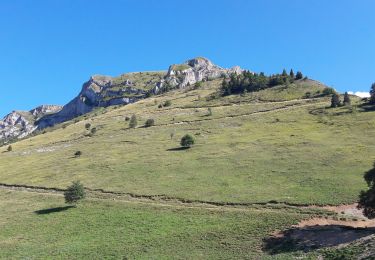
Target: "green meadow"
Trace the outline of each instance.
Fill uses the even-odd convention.
[[[297,205],[336,205],[356,202],[360,191],[366,187],[362,174],[373,166],[375,148],[375,111],[367,110],[360,99],[352,97],[352,106],[329,108],[331,98],[318,95],[324,86],[312,80],[301,80],[287,87],[277,87],[253,93],[220,97],[216,93],[221,80],[206,81],[201,88],[193,90],[178,90],[151,97],[130,105],[98,109],[75,120],[61,124],[40,134],[12,144],[13,150],[9,153],[6,146],[0,147],[0,183],[11,185],[25,185],[65,189],[72,181],[80,180],[87,188],[138,195],[167,197],[175,200],[179,207],[140,203],[107,199],[90,198],[73,208],[64,208],[63,198],[58,195],[5,190],[0,189],[0,258],[30,259],[83,259],[180,259],[277,258],[288,259],[303,254],[299,250],[272,255],[262,249],[263,241],[275,231],[284,229],[316,214],[311,211],[287,207],[274,208],[249,206],[242,209],[220,207],[213,209],[180,206],[178,201],[188,200],[206,202],[257,204],[273,202]],[[185,133],[194,136],[196,143],[191,149],[180,149],[180,139]],[[139,125],[132,130],[125,119],[135,114]],[[155,126],[144,127],[145,121],[151,118],[155,120]],[[97,130],[93,135],[84,127],[88,123]],[[171,101],[172,106],[160,107],[167,100]],[[83,154],[79,157],[73,156],[78,150]],[[307,99],[306,92],[314,95]],[[313,252],[305,257],[315,257]]]

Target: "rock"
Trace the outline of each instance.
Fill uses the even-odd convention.
[[[213,64],[210,60],[202,57],[198,57],[187,61],[185,63],[177,65],[171,65],[166,76],[164,81],[162,81],[153,88],[153,93],[159,93],[163,85],[167,84],[173,87],[183,88],[189,85],[192,85],[199,81],[215,79],[225,76],[228,76],[233,73],[239,74],[243,71],[238,65],[230,69],[225,69]]]
[[[55,113],[61,110],[62,106],[50,105],[42,105],[29,111],[14,111],[4,117],[0,122],[0,140],[4,142],[8,140],[18,138],[18,139],[23,138],[29,135],[39,127],[35,123],[39,118],[51,113]]]
[[[39,117],[46,115],[46,114],[55,113],[61,110],[62,108],[62,106],[54,105],[42,105],[30,110],[30,112],[33,116],[38,118]]]
[[[47,105],[40,106],[28,112],[13,112],[3,119],[0,123],[0,140],[5,138],[24,137],[31,133],[37,129],[41,129],[70,120],[87,113],[98,107],[104,107],[114,105],[128,104],[133,103],[148,96],[148,93],[157,94],[171,88],[182,88],[200,81],[214,79],[234,73],[241,73],[242,69],[237,66],[230,69],[221,68],[205,58],[199,57],[187,61],[182,64],[171,65],[166,73],[162,72],[129,73],[116,77],[97,75],[91,76],[89,80],[83,84],[80,94],[63,107]]]
[[[133,83],[128,79],[121,83],[122,88],[115,91],[112,89],[117,86],[114,82],[114,78],[107,76],[96,75],[89,78],[89,81],[85,82],[82,87],[81,91],[78,96],[67,104],[57,113],[45,116],[38,121],[38,128],[41,129],[70,120],[74,118],[87,113],[98,107],[104,107],[113,105],[128,104],[134,102],[141,98],[134,97],[130,98],[125,95],[145,95],[146,91],[132,87]]]

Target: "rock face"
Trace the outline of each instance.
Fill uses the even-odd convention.
[[[213,64],[210,60],[202,57],[198,57],[187,61],[185,63],[177,65],[171,65],[165,78],[160,83],[156,85],[153,91],[156,94],[166,85],[170,86],[174,88],[183,88],[187,86],[192,85],[200,81],[216,79],[221,77],[228,76],[233,73],[239,74],[243,71],[240,67],[236,66],[230,69],[225,69]]]
[[[132,87],[132,82],[126,80],[125,82],[115,83],[113,78],[108,76],[94,75],[85,83],[84,83],[81,91],[78,96],[67,104],[57,113],[45,116],[38,121],[38,127],[41,129],[70,120],[76,117],[87,113],[91,111],[96,107],[104,107],[112,105],[127,104],[132,103],[144,97],[146,91]],[[127,95],[132,95],[132,97],[128,97]]]
[[[0,121],[0,139],[20,138],[28,135],[37,129],[41,129],[70,120],[74,118],[87,113],[98,107],[104,107],[114,105],[129,104],[145,98],[150,94],[157,94],[161,92],[167,91],[172,88],[183,88],[201,81],[214,79],[229,75],[233,73],[242,73],[241,68],[237,66],[230,69],[225,69],[213,64],[210,60],[200,57],[186,61],[184,64],[171,65],[167,71],[157,72],[137,72],[124,74],[118,77],[114,77],[98,75],[92,76],[88,81],[84,83],[78,96],[76,97],[63,107],[46,105],[40,106],[28,112],[17,111],[13,112]]]
[[[61,106],[51,105],[43,105],[29,111],[14,111],[4,117],[0,122],[0,140],[4,141],[17,138],[22,138],[30,134],[35,131],[39,127],[35,123],[38,119],[50,113],[55,113],[61,110],[62,108]]]

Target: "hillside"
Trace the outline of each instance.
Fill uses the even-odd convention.
[[[191,68],[172,65],[166,75],[181,75],[172,71],[186,71],[183,78],[168,78],[169,82],[175,81],[174,88],[129,102],[108,106],[93,106],[83,114],[66,121],[67,117],[52,128],[46,128],[44,133],[13,143],[11,152],[6,152],[6,146],[0,147],[0,195],[4,217],[10,215],[1,224],[5,231],[0,235],[0,257],[8,257],[17,253],[17,257],[32,256],[36,258],[44,256],[101,258],[105,256],[137,258],[253,258],[260,255],[265,258],[272,257],[274,253],[263,249],[263,241],[275,231],[283,230],[313,216],[334,214],[320,209],[312,209],[301,206],[351,204],[357,201],[360,190],[364,189],[363,173],[372,166],[375,149],[375,111],[363,110],[361,99],[352,96],[352,106],[329,108],[330,96],[320,95],[326,86],[314,80],[304,79],[254,92],[224,96],[219,95],[222,79],[219,74],[187,84],[185,80],[189,77]],[[126,74],[111,80],[111,87],[100,91],[102,100],[129,84],[149,92],[162,77],[161,71]],[[74,180],[80,180],[92,194],[83,204],[73,209],[65,208],[49,214],[35,214],[38,210],[59,208],[62,203],[61,190],[66,188]],[[180,138],[186,134],[192,134],[197,143],[190,149],[180,149]],[[299,248],[295,250],[277,251],[278,257],[288,259],[306,254]],[[126,117],[137,115],[138,127],[129,129]],[[143,127],[146,119],[154,119],[155,126]],[[141,76],[149,85],[135,84]],[[53,239],[53,233],[58,233],[62,240]],[[83,152],[80,157],[73,156],[77,150]],[[321,251],[311,252],[311,256],[320,255]],[[42,249],[36,248],[36,244],[43,244]],[[134,98],[145,93],[134,93]],[[162,106],[170,100],[171,106]]]

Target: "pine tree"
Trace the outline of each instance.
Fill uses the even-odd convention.
[[[296,78],[295,77],[295,75],[293,69],[291,69],[290,72],[290,74],[289,74],[292,79]]]
[[[85,198],[86,194],[84,187],[79,181],[74,181],[71,186],[70,185],[64,193],[65,202],[70,204],[78,202],[80,200]]]
[[[331,101],[331,107],[334,108],[340,106],[340,99],[338,94],[336,93],[335,92],[332,96]]]
[[[345,91],[343,103],[345,105],[350,105],[351,103],[350,97],[347,91],[346,93]]]
[[[375,83],[373,83],[370,90],[370,102],[371,104],[375,104]]]
[[[303,76],[302,72],[298,71],[296,75],[296,79],[298,80],[303,78]]]
[[[288,76],[288,75],[285,69],[283,69],[282,76],[284,77]]]

